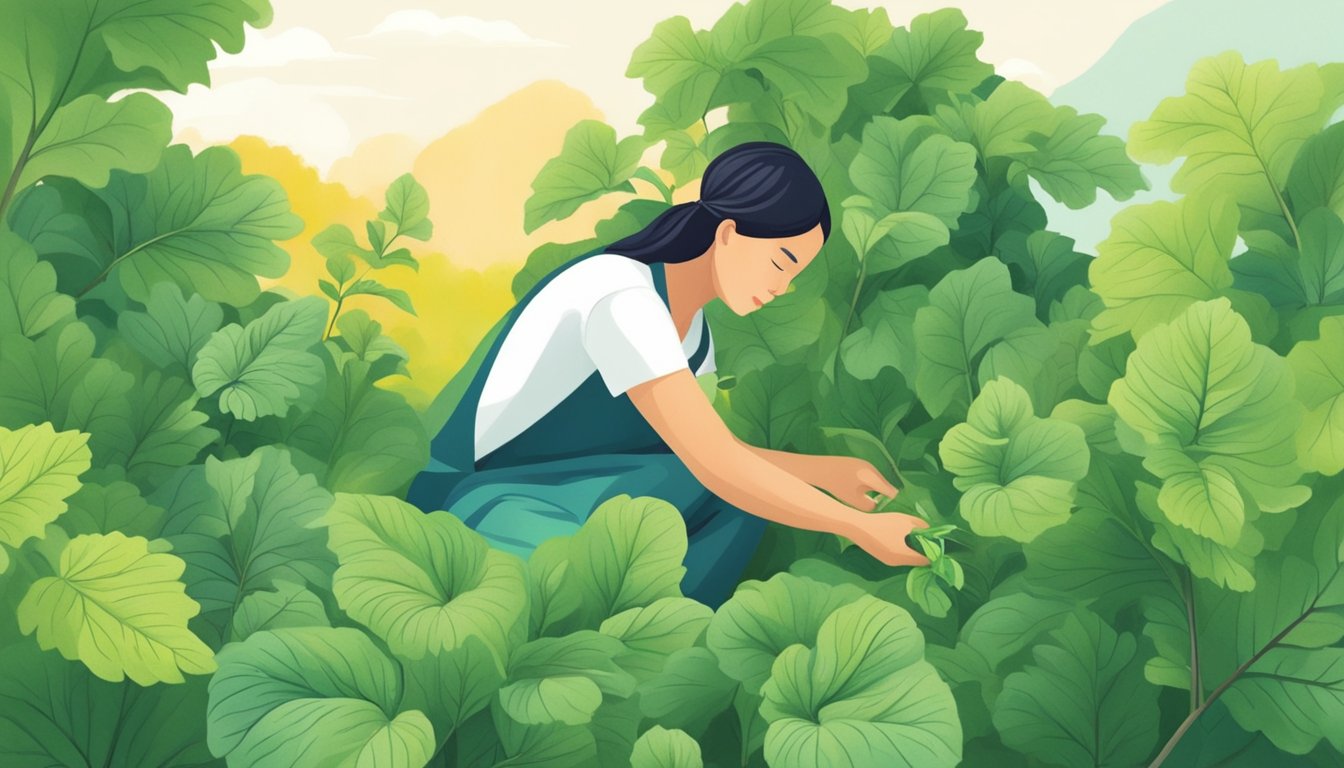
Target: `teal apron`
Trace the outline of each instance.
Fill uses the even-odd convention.
[[[613,397],[596,371],[543,417],[477,462],[475,458],[475,419],[481,391],[501,345],[519,314],[546,284],[568,266],[605,251],[600,249],[578,256],[544,276],[487,334],[477,351],[445,390],[462,390],[459,401],[431,443],[429,464],[411,483],[406,500],[424,511],[448,510],[487,539],[491,545],[525,558],[543,541],[554,536],[573,534],[602,502],[615,495],[650,496],[668,501],[681,512],[687,526],[688,544],[682,593],[717,608],[732,592],[764,532],[765,520],[731,505],[709,492],[653,429],[625,393]],[[709,332],[707,324],[701,327],[700,345],[687,363],[694,372],[708,354]],[[666,305],[668,301],[663,263],[651,263],[655,287]]]

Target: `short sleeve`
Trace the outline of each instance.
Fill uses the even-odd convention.
[[[602,298],[591,309],[584,324],[583,344],[605,384],[614,398],[636,385],[689,367],[673,321],[660,295],[654,289],[640,286],[621,289]]]

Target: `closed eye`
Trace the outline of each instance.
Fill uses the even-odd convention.
[[[772,260],[772,264],[778,269],[781,271],[785,271],[779,265]]]

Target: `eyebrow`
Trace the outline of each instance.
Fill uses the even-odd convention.
[[[798,262],[797,258],[786,248],[781,246],[780,250],[784,252],[794,263]]]

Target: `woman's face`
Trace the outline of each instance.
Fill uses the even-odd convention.
[[[720,299],[739,316],[758,309],[784,293],[790,283],[817,255],[824,241],[820,223],[809,231],[796,236],[775,238],[753,238],[738,233],[734,221],[727,219],[720,223],[716,233],[714,267],[715,289]]]

